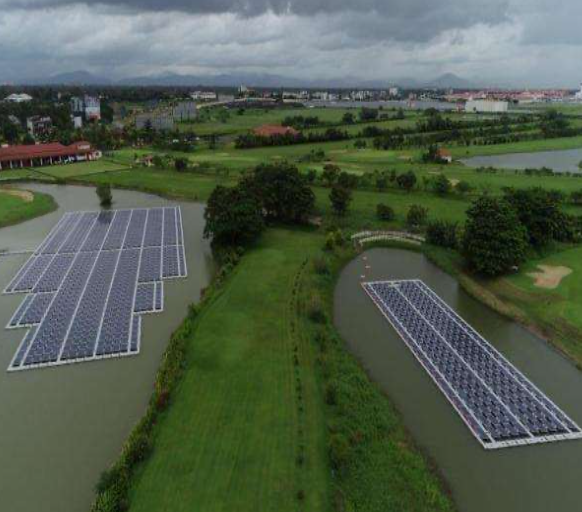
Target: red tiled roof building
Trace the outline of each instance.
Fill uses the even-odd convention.
[[[298,131],[291,127],[282,126],[278,125],[263,125],[256,128],[252,131],[256,136],[263,137],[283,136],[288,135],[296,136],[300,134]]]
[[[102,152],[94,150],[89,142],[80,141],[67,146],[58,143],[53,143],[29,145],[20,145],[0,147],[0,170],[11,169],[15,169],[25,167],[36,167],[71,162],[93,160],[100,158]]]

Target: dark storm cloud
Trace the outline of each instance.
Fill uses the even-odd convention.
[[[120,12],[166,12],[173,11],[194,14],[234,14],[244,17],[255,17],[270,12],[280,15],[314,16],[323,15],[335,17],[341,16],[350,34],[382,40],[398,40],[425,41],[448,29],[465,28],[477,23],[494,24],[507,20],[508,0],[308,0],[101,0],[97,1],[63,0],[0,0],[0,5],[7,9],[16,9],[21,8],[30,10],[77,5],[85,5],[95,7],[104,7]]]

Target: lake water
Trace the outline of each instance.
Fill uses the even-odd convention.
[[[5,371],[25,332],[21,330],[11,331],[3,329],[24,296],[0,296],[0,449],[0,512],[88,512],[94,496],[94,487],[101,472],[115,461],[128,434],[144,412],[151,394],[155,376],[162,355],[172,332],[186,315],[188,304],[199,299],[201,289],[208,285],[213,270],[209,245],[203,238],[203,205],[171,201],[141,193],[115,190],[113,194],[114,208],[147,207],[177,204],[181,205],[189,275],[187,279],[170,281],[165,284],[164,313],[143,316],[141,351],[137,356],[13,373]],[[19,225],[0,229],[0,250],[35,249],[65,211],[100,209],[92,187],[54,186],[25,184],[26,188],[51,194],[59,204],[59,211]],[[0,289],[4,288],[27,258],[23,255],[0,257]]]
[[[476,168],[483,167],[491,167],[505,169],[539,169],[543,167],[547,167],[557,172],[570,172],[577,173],[581,172],[579,164],[582,160],[582,148],[580,149],[538,152],[483,156],[478,156],[461,160],[462,163],[468,166]]]
[[[463,292],[456,281],[432,264],[421,254],[395,249],[372,249],[352,262],[344,269],[336,288],[334,321],[349,348],[362,363],[370,375],[390,397],[402,414],[405,423],[418,443],[436,462],[451,488],[460,512],[570,512],[581,509],[579,488],[582,475],[582,440],[578,440],[489,451],[484,450],[422,368],[361,287],[361,275],[365,274],[366,280],[421,279],[510,360],[576,422],[582,424],[582,373],[547,344],[517,324],[500,316]]]

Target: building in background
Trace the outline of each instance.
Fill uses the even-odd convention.
[[[51,118],[47,116],[35,116],[27,118],[26,123],[27,130],[30,135],[35,139],[44,137],[49,136],[52,130],[53,126]]]
[[[29,95],[24,93],[14,93],[5,98],[4,102],[16,103],[30,102],[33,98]]]
[[[82,161],[89,161],[99,159],[102,155],[100,151],[96,150],[87,142],[82,141],[66,146],[59,143],[38,144],[30,145],[20,145],[0,147],[0,170],[23,168],[24,167],[36,167]]]
[[[580,91],[576,93],[574,97],[576,101],[582,101],[582,83],[580,86]]]
[[[263,125],[258,127],[253,130],[254,135],[261,137],[267,137],[285,136],[289,135],[294,136],[298,136],[299,132],[293,128],[285,126],[277,125]]]
[[[504,113],[508,112],[508,101],[478,100],[468,100],[465,106],[465,111],[473,113]]]
[[[196,119],[198,113],[196,103],[192,101],[182,102],[173,107],[172,114],[175,121],[179,122],[184,121],[188,121]]]
[[[86,121],[99,121],[101,118],[101,113],[100,98],[86,95],[83,97],[71,97],[70,104],[71,112],[75,115],[82,115]]]
[[[170,131],[174,129],[174,120],[172,116],[168,114],[146,113],[136,115],[135,123],[138,130],[150,129],[156,131]]]
[[[199,101],[216,101],[218,98],[216,92],[210,91],[196,91],[192,93],[191,92],[190,96],[192,100]]]

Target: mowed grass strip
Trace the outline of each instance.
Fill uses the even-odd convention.
[[[304,260],[322,244],[322,237],[297,231],[269,230],[257,247],[246,255],[227,282],[223,291],[201,313],[188,349],[187,368],[170,406],[157,426],[152,456],[138,472],[130,493],[131,511],[235,511],[267,511],[326,510],[328,505],[329,474],[322,431],[323,421],[302,421],[297,408],[294,356],[295,341],[289,327],[290,316],[289,303],[292,298],[294,279]],[[308,416],[322,414],[318,389],[314,379],[304,379],[303,390]],[[296,460],[299,441],[304,444],[305,464],[299,465]],[[304,500],[297,499],[299,489],[305,492]],[[310,357],[303,364],[310,364]]]

